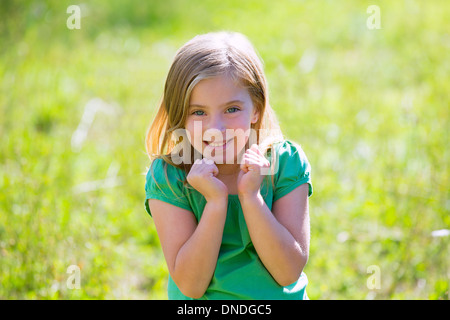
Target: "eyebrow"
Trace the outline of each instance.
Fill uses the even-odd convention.
[[[231,104],[244,104],[244,102],[240,100],[233,100],[223,104],[220,106],[218,107],[222,107],[227,106]],[[208,109],[208,107],[203,105],[197,104],[190,104],[189,107],[191,108],[196,107],[206,109]]]

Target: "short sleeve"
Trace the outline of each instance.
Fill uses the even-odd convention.
[[[184,176],[182,170],[166,163],[163,159],[156,158],[152,163],[146,175],[145,192],[146,195],[145,206],[147,213],[151,214],[148,204],[148,199],[155,199],[163,201],[184,209],[192,211],[185,193],[183,183]]]
[[[276,160],[279,164],[275,166],[278,169],[275,175],[275,182],[274,197],[273,201],[275,201],[292,191],[299,186],[307,182],[309,186],[308,196],[311,196],[313,192],[311,177],[311,167],[307,158],[304,152],[300,146],[290,141],[285,141],[274,146],[274,150],[276,153]]]

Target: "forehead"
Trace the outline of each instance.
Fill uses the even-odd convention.
[[[223,105],[230,101],[237,100],[243,101],[245,103],[251,103],[251,98],[247,89],[242,86],[238,81],[233,80],[233,78],[226,75],[210,78],[201,80],[194,88],[191,93],[190,102],[191,105],[200,105],[210,107],[215,107]]]

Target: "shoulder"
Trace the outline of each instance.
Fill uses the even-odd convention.
[[[181,169],[174,166],[170,164],[161,158],[157,158],[152,161],[147,173],[146,180],[148,181],[154,180],[159,183],[176,181],[178,179],[182,179],[186,177],[185,172]]]
[[[300,145],[295,142],[289,140],[286,140],[275,143],[272,148],[274,153],[279,160],[284,162],[287,161],[295,161],[293,160],[300,161],[304,165],[309,165],[309,163],[305,153]]]
[[[288,140],[284,140],[273,145],[273,149],[272,162],[274,170],[275,192],[275,198],[279,198],[294,188],[304,183],[309,183],[309,196],[312,195],[311,170],[311,166],[305,153],[302,148],[298,143]]]
[[[186,194],[185,180],[186,174],[183,170],[168,163],[161,158],[153,160],[147,173],[145,186],[146,200],[146,206],[147,212],[151,214],[147,202],[148,199],[155,199],[163,201],[188,210],[191,210]]]
[[[181,169],[174,166],[170,164],[161,158],[155,158],[152,162],[146,176],[146,183],[145,188],[148,193],[159,192],[166,193],[168,192],[177,194],[178,197],[183,193],[184,185],[185,180],[186,182],[186,176],[185,171]]]

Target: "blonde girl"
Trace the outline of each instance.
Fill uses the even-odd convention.
[[[306,299],[307,278],[303,271],[308,259],[310,231],[308,205],[308,197],[312,194],[311,173],[309,162],[300,146],[284,139],[269,102],[267,85],[261,61],[250,42],[240,33],[218,32],[196,36],[177,51],[167,77],[162,100],[155,118],[147,133],[146,148],[152,162],[146,177],[146,210],[153,218],[169,271],[168,288],[168,299]]]

